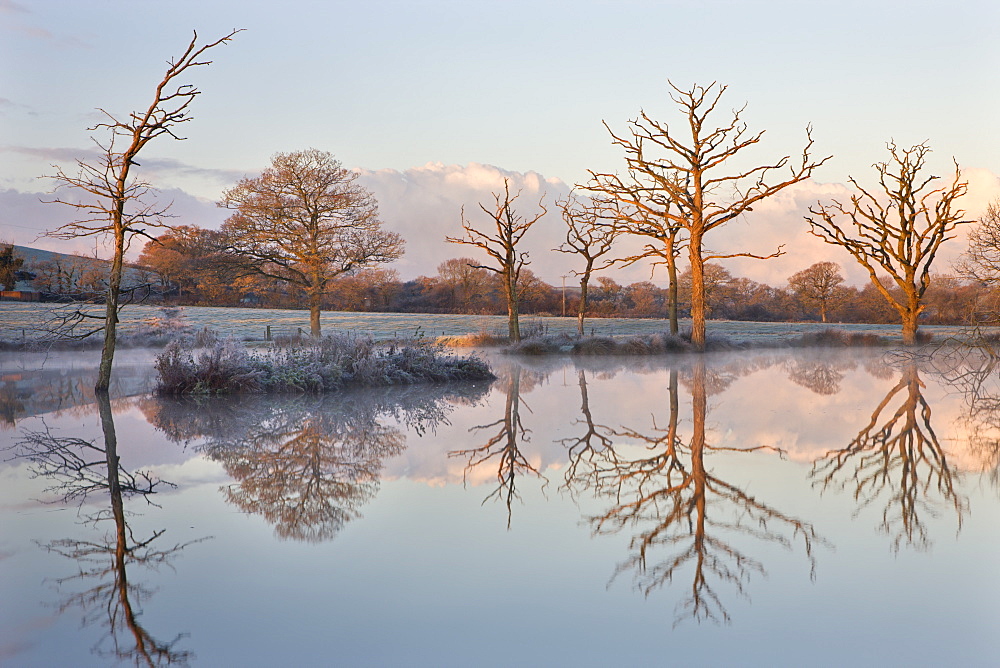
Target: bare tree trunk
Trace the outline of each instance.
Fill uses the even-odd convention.
[[[917,344],[918,321],[919,311],[912,309],[906,309],[900,311],[902,323],[902,332],[903,344],[906,346],[912,346]]]
[[[512,274],[505,277],[505,289],[508,305],[508,319],[509,339],[513,342],[519,342],[521,338],[519,327],[518,294],[517,293],[516,279]]]
[[[701,236],[692,234],[689,244],[689,251],[691,274],[691,312],[692,326],[691,341],[696,351],[703,352],[705,348],[706,330],[705,317],[704,261],[701,255]]]
[[[109,388],[116,343],[121,280],[122,280],[125,231],[122,226],[116,224],[115,237],[115,250],[110,273],[108,294],[106,300],[104,339],[99,367],[98,377],[95,387],[96,393],[106,393]]]
[[[583,338],[584,335],[584,324],[587,305],[589,281],[590,275],[588,271],[581,280],[581,297],[578,318],[578,335]]]
[[[310,323],[310,333],[312,337],[317,338],[321,337],[321,326],[320,321],[321,305],[323,292],[318,286],[311,286],[309,293]]]
[[[678,311],[678,278],[677,273],[676,258],[673,253],[674,239],[674,234],[671,239],[667,260],[668,278],[668,315],[670,332],[673,336],[679,334]]]

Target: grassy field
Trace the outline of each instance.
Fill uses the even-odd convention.
[[[206,328],[247,341],[263,341],[269,326],[272,336],[292,335],[299,331],[308,332],[309,314],[304,310],[209,307],[179,307],[167,309],[141,305],[128,307],[122,313],[120,331],[125,334],[148,334],[166,336],[183,329],[197,331]],[[506,334],[507,316],[324,312],[321,319],[324,333],[352,333],[369,335],[378,340],[397,338],[455,336],[480,332]],[[736,342],[779,342],[830,328],[885,337],[893,342],[901,341],[899,326],[805,322],[797,323],[765,323],[734,321],[708,321],[708,335],[724,337]],[[92,314],[103,314],[103,307],[74,305],[70,307],[32,303],[0,302],[0,341],[38,340],[44,337],[47,328],[59,314],[69,309],[84,308]],[[666,321],[657,319],[597,318],[586,321],[586,335],[621,337],[665,332],[668,328]],[[528,315],[522,318],[522,332],[550,334],[576,334],[576,319],[569,317],[540,317]],[[963,328],[958,326],[925,326],[920,329],[933,334],[935,341],[961,335]],[[682,329],[688,324],[682,321]]]

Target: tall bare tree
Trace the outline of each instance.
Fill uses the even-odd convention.
[[[584,333],[584,324],[588,303],[589,282],[594,271],[606,268],[611,264],[607,260],[595,269],[595,264],[612,250],[617,231],[615,227],[601,224],[601,220],[605,217],[604,207],[600,201],[583,204],[573,196],[557,203],[561,210],[563,219],[567,224],[566,241],[555,250],[559,252],[579,254],[584,262],[583,270],[573,270],[573,274],[579,278],[581,291],[578,318],[578,334],[582,337]]]
[[[96,389],[107,392],[115,349],[119,308],[122,304],[122,285],[124,254],[134,235],[147,236],[144,227],[166,226],[163,220],[168,207],[149,199],[153,190],[150,183],[134,175],[132,169],[140,165],[135,159],[149,142],[161,136],[181,140],[176,133],[178,125],[191,120],[189,106],[200,92],[194,85],[177,83],[177,79],[191,68],[212,63],[203,57],[207,50],[230,41],[240,30],[235,30],[220,39],[199,46],[196,32],[181,56],[168,62],[168,68],[156,86],[152,102],[144,111],[135,111],[123,119],[99,108],[106,120],[90,128],[91,132],[107,133],[105,138],[91,137],[102,155],[93,161],[77,160],[78,173],[73,177],[57,166],[54,176],[57,192],[64,187],[85,197],[81,200],[57,197],[52,202],[74,207],[83,217],[48,233],[55,238],[71,238],[91,236],[110,236],[113,248],[103,327],[91,331],[103,331],[104,341]]]
[[[504,193],[493,192],[495,204],[489,208],[480,202],[479,207],[490,218],[496,230],[480,231],[465,216],[463,207],[461,215],[462,226],[466,234],[462,237],[446,237],[447,242],[474,246],[483,250],[495,261],[495,265],[471,265],[495,273],[502,278],[504,294],[507,300],[509,323],[509,338],[515,342],[520,341],[519,316],[520,287],[519,282],[522,270],[529,262],[527,252],[519,251],[517,247],[528,230],[548,212],[544,204],[544,195],[539,201],[539,212],[532,217],[524,216],[516,212],[513,205],[520,195],[520,191],[512,196],[510,192],[509,179],[504,178]]]
[[[317,337],[321,335],[320,316],[323,296],[331,280],[343,274],[374,265],[391,262],[402,256],[404,242],[399,234],[383,230],[374,196],[356,182],[357,174],[345,168],[328,151],[310,150],[275,154],[272,165],[256,178],[245,177],[237,185],[223,193],[219,206],[236,211],[223,225],[230,247],[244,271],[296,285],[306,291],[309,301],[311,335]]]
[[[677,260],[682,250],[682,234],[684,227],[668,216],[673,201],[657,186],[657,182],[646,174],[630,168],[626,179],[614,175],[606,174],[596,175],[587,186],[591,191],[616,203],[613,226],[618,233],[642,237],[649,239],[640,252],[616,260],[622,266],[629,266],[645,259],[654,258],[653,265],[666,265],[668,276],[668,317],[671,335],[679,333],[678,312],[678,279]],[[665,177],[672,178],[679,187],[680,181],[678,174]]]
[[[811,233],[828,243],[844,248],[867,270],[875,288],[898,313],[901,319],[904,345],[916,344],[919,316],[925,307],[923,297],[931,282],[930,268],[941,245],[953,237],[957,225],[970,222],[963,219],[965,212],[958,207],[957,200],[967,192],[967,184],[963,181],[956,161],[953,181],[947,186],[935,187],[936,176],[922,174],[930,148],[924,143],[902,150],[890,141],[888,147],[892,160],[874,164],[878,177],[878,190],[864,188],[852,176],[848,179],[857,191],[848,202],[819,203],[808,210],[813,216],[807,218]],[[879,272],[886,272],[901,294],[893,294],[893,285],[878,277]]]
[[[790,289],[802,300],[816,304],[820,309],[821,321],[826,324],[828,305],[836,293],[837,289],[845,280],[837,263],[825,261],[815,263],[809,267],[791,276],[788,280]]]
[[[686,231],[692,282],[692,342],[697,349],[704,350],[706,312],[703,285],[703,267],[707,260],[731,257],[771,258],[781,254],[781,250],[766,256],[746,252],[721,255],[706,254],[704,243],[707,234],[751,210],[755,204],[789,186],[809,178],[814,170],[829,158],[814,160],[809,156],[813,145],[810,127],[806,131],[807,140],[799,164],[792,166],[785,177],[768,183],[774,172],[789,165],[789,155],[769,164],[749,168],[737,167],[728,174],[722,171],[727,162],[761,140],[763,131],[751,135],[741,117],[744,107],[733,111],[729,120],[713,128],[709,121],[727,87],[714,82],[707,86],[694,85],[685,91],[671,82],[671,98],[682,112],[689,137],[683,137],[683,131],[672,131],[668,124],[652,119],[643,110],[637,119],[630,121],[628,134],[617,134],[605,123],[616,145],[624,149],[630,177],[629,182],[615,174],[591,172],[592,182],[589,188],[612,194],[628,206],[643,201],[656,203],[655,213],[663,217],[665,229],[676,225]]]

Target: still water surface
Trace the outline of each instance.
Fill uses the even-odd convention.
[[[88,393],[94,371],[81,357],[2,355],[0,510],[0,664],[17,666],[187,663],[193,665],[997,665],[1000,546],[1000,389],[990,369],[977,374],[958,363],[888,358],[878,352],[763,352],[650,359],[492,359],[500,379],[493,384],[399,388],[325,396],[177,401],[149,395],[150,354],[132,350],[118,361],[116,398],[102,407]]]

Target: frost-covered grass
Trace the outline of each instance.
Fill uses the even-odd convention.
[[[155,366],[159,379],[157,390],[164,394],[203,394],[301,392],[317,393],[335,391],[345,387],[372,387],[467,380],[489,380],[495,377],[487,363],[474,355],[461,357],[445,354],[440,347],[418,341],[380,345],[368,337],[337,335],[314,340],[294,340],[286,344],[253,350],[232,338],[217,341],[209,347],[199,350],[187,339],[172,341],[157,358]]]
[[[226,307],[176,307],[167,319],[161,306],[133,305],[122,309],[118,335],[126,340],[121,347],[162,347],[170,337],[164,321],[178,321],[192,333],[207,329],[245,341],[263,342],[268,325],[276,339],[309,328],[309,311]],[[507,316],[324,312],[321,317],[323,332],[353,333],[383,341],[414,336],[418,331],[427,339],[450,337],[449,346],[478,348],[491,345],[482,335],[495,337],[494,345],[506,345]],[[900,324],[879,324],[799,322],[750,322],[711,320],[707,323],[708,335],[740,344],[785,346],[798,337],[831,328],[845,332],[869,334],[885,338],[888,346],[901,344]],[[0,302],[0,349],[65,348],[94,348],[100,346],[100,335],[82,343],[56,343],[43,341],[45,328],[52,318],[56,307],[51,304]],[[667,321],[654,319],[593,318],[586,321],[586,334],[595,337],[621,338],[658,335],[667,329]],[[522,320],[522,332],[525,336],[539,329],[552,336],[565,334],[576,338],[576,317],[541,317],[529,315]],[[922,325],[921,332],[932,332],[936,340],[967,338],[969,327],[960,326]],[[72,305],[98,316],[104,307],[94,305]],[[681,328],[690,327],[690,320],[681,320]]]

